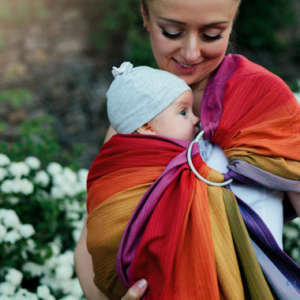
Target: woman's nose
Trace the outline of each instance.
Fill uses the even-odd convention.
[[[183,53],[184,59],[186,64],[189,64],[198,63],[201,56],[201,42],[198,34],[191,34],[187,36],[184,42],[183,49]]]

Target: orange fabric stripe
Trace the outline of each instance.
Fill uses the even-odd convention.
[[[105,200],[112,196],[114,194],[122,191],[134,186],[146,183],[150,184],[154,182],[164,170],[164,166],[153,166],[155,167],[133,168],[125,168],[112,173],[95,180],[88,190],[87,207],[88,214],[89,213]]]

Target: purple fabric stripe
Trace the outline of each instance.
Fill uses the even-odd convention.
[[[224,179],[225,181],[229,179],[233,179],[237,181],[245,184],[254,185],[254,184],[259,185],[259,183],[258,183],[253,180],[235,172],[231,170],[230,170],[225,174],[224,175]]]
[[[187,162],[187,151],[185,150],[174,158],[168,165],[160,176],[152,185],[143,197],[136,208],[128,224],[122,237],[121,243],[117,255],[116,266],[119,277],[126,288],[132,284],[129,279],[130,270],[130,266],[147,223],[157,203],[169,184],[171,183],[181,170],[181,166]],[[199,147],[193,147],[192,152],[192,156],[199,154]]]
[[[300,181],[292,180],[281,177],[268,172],[264,170],[258,168],[244,161],[238,160],[234,160],[229,164],[228,168],[236,173],[253,180],[258,183],[273,190],[288,191],[300,192]]]
[[[252,239],[257,243],[264,253],[277,267],[290,283],[300,292],[300,268],[285,252],[281,250],[268,228],[257,213],[250,208],[247,204],[237,197],[237,198],[241,214],[246,225],[249,233]]]
[[[206,140],[211,140],[220,121],[223,109],[222,107],[222,103],[226,85],[228,80],[230,79],[237,68],[240,60],[240,55],[234,55],[230,54],[224,58],[220,66],[215,72],[213,76],[210,79],[205,89],[203,97],[201,104],[201,122],[205,132],[204,136]]]
[[[267,257],[259,246],[251,239],[251,242],[257,258],[263,271],[265,276],[273,291],[275,292],[278,299],[283,300],[292,300],[299,299],[300,296],[299,291],[299,286],[297,291],[297,289],[281,272],[274,263]]]

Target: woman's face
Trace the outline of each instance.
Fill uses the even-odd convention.
[[[159,67],[176,75],[185,80],[187,84],[194,86],[195,88],[204,86],[211,72],[215,70],[223,59],[227,48],[232,26],[238,7],[238,1],[234,0],[148,0],[147,5],[148,9],[148,13],[142,8],[142,12],[144,23],[150,34],[151,43],[154,56]]]

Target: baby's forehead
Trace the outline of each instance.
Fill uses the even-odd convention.
[[[170,104],[176,106],[181,106],[183,105],[188,106],[192,106],[193,104],[193,99],[194,99],[192,91],[188,90],[184,92],[181,95],[176,98],[177,99]]]

